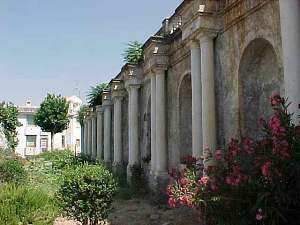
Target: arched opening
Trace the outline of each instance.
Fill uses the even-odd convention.
[[[188,75],[184,76],[183,80],[181,82],[179,89],[179,128],[180,154],[180,158],[181,160],[184,156],[191,155],[192,155],[192,96],[191,77],[189,73]]]
[[[241,134],[243,137],[248,136],[255,139],[261,138],[261,129],[258,122],[260,118],[267,118],[273,113],[269,103],[269,97],[274,92],[280,92],[280,86],[283,80],[279,72],[279,68],[276,55],[272,45],[267,40],[259,38],[252,41],[246,48],[240,61],[239,74],[239,91],[241,126]]]

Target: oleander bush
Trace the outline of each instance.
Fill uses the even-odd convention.
[[[55,202],[46,192],[34,187],[22,185],[17,185],[12,183],[8,183],[0,186],[0,220],[1,224],[10,225],[20,225],[18,224],[27,225],[31,224],[34,225],[52,225],[55,218],[56,218],[58,211]]]
[[[0,161],[0,183],[13,182],[17,184],[19,184],[25,181],[26,177],[26,172],[23,166],[22,162],[19,161],[15,159],[6,159]]]
[[[264,120],[260,120],[264,136],[261,140],[252,140],[249,138],[243,138],[242,140],[232,139],[228,145],[226,150],[216,150],[213,155],[210,150],[206,150],[207,156],[204,161],[205,169],[203,169],[202,163],[190,157],[189,164],[186,169],[180,172],[173,171],[174,182],[168,186],[167,191],[169,198],[168,202],[170,206],[174,207],[179,204],[188,206],[198,210],[199,214],[199,218],[204,224],[215,225],[251,225],[255,224],[268,225],[296,225],[300,223],[300,124],[295,125],[292,121],[293,114],[288,112],[288,102],[277,94],[271,96],[271,103],[274,113],[268,122]]]
[[[117,185],[111,173],[106,168],[101,165],[93,165],[84,164],[68,168],[64,171],[61,184],[57,193],[57,199],[63,214],[78,221],[82,222],[83,225],[97,225],[101,220],[106,219],[111,208],[111,204],[117,188]]]

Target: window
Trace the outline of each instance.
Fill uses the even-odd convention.
[[[65,148],[65,137],[66,136],[62,135],[62,148]]]
[[[26,138],[26,147],[28,147],[32,148],[36,147],[36,135],[27,135]]]
[[[32,126],[36,125],[34,123],[34,116],[32,115],[27,115],[27,125]]]

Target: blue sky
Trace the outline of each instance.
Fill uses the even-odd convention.
[[[182,0],[117,0],[113,1],[103,0],[0,0],[0,100],[12,101],[16,104],[23,104],[27,99],[31,99],[34,104],[39,104],[48,92],[65,95],[80,94],[83,99],[91,85],[108,81],[118,73],[123,63],[121,55],[126,43],[133,40],[144,42],[148,37],[156,32],[164,18],[171,15]]]

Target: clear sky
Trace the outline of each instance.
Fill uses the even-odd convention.
[[[0,100],[11,101],[16,104],[23,104],[27,99],[31,99],[34,104],[39,104],[48,92],[65,95],[80,95],[84,98],[91,85],[108,81],[119,72],[123,63],[121,53],[129,41],[137,40],[143,42],[158,30],[163,19],[171,15],[182,0],[57,0],[0,0]]]

